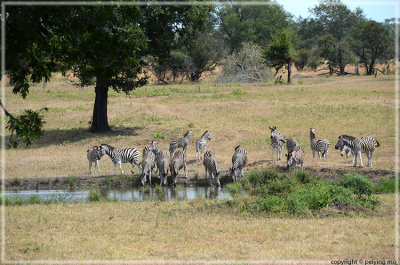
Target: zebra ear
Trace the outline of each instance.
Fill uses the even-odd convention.
[[[288,157],[288,154],[285,154],[286,157]]]

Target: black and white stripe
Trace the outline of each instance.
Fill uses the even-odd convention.
[[[169,149],[170,153],[170,157],[172,160],[172,156],[176,148],[182,148],[184,153],[186,153],[186,151],[190,138],[191,133],[192,131],[190,130],[186,132],[183,138],[175,139],[170,142],[170,146]]]
[[[328,151],[329,147],[329,141],[325,138],[316,139],[315,134],[315,129],[311,128],[310,129],[310,145],[313,155],[313,160],[315,160],[315,152],[318,152],[318,154],[321,161],[321,156],[327,160]]]
[[[166,187],[167,183],[167,178],[168,172],[170,165],[170,158],[167,152],[163,150],[161,151],[159,151],[156,157],[156,162],[159,173],[160,179],[160,186],[165,185]]]
[[[106,154],[109,156],[112,161],[114,165],[114,175],[116,175],[116,164],[118,163],[122,174],[124,174],[124,172],[122,168],[121,163],[131,163],[132,165],[132,170],[131,168],[132,175],[134,172],[134,166],[137,165],[139,169],[139,173],[140,171],[139,156],[139,152],[137,149],[133,148],[118,149],[111,146],[107,144],[101,144],[99,148],[100,148],[101,157],[102,156]]]
[[[336,144],[335,147],[336,150],[339,149],[342,157],[345,153],[346,155],[346,159],[348,162],[349,158],[349,154],[351,153],[351,149],[348,146],[344,145],[342,141],[339,140],[342,138],[347,139],[351,141],[356,139],[355,137],[348,135],[340,135]],[[354,153],[353,155],[353,161],[354,159]]]
[[[240,148],[240,145],[235,148],[235,152],[232,158],[232,167],[230,170],[231,176],[234,182],[235,181],[237,180],[240,179],[238,178],[243,176],[243,169],[244,167],[247,163],[247,153],[244,149]]]
[[[146,178],[148,175],[150,184],[151,186],[151,182],[152,172],[155,166],[155,154],[151,151],[149,147],[146,146],[143,150],[142,161],[142,183],[144,186],[146,182]]]
[[[210,133],[208,130],[206,131],[205,131],[200,139],[196,141],[195,147],[196,149],[196,158],[198,157],[199,162],[200,160],[204,150],[204,153],[206,150],[207,140],[211,140]]]
[[[296,139],[294,138],[290,138],[286,140],[287,155],[288,154],[290,154],[298,145],[299,147],[299,145]]]
[[[170,169],[172,180],[173,185],[176,185],[177,177],[178,174],[180,169],[184,168],[185,176],[185,178],[187,178],[186,165],[186,155],[183,150],[177,150],[179,151],[175,152],[173,158],[171,162]]]
[[[98,161],[101,159],[101,153],[98,146],[94,146],[87,150],[87,157],[89,164],[89,168],[88,175],[92,174],[91,173],[92,164],[94,161],[95,165],[95,174],[96,172],[96,168],[97,168],[99,173],[100,173],[100,169]]]
[[[375,147],[379,147],[380,145],[378,141],[372,137],[371,136],[367,136],[360,139],[350,140],[343,138],[339,139],[344,145],[349,147],[354,155],[354,166],[357,166],[357,157],[359,157],[361,167],[363,167],[362,158],[361,154],[364,153],[368,154],[367,155],[368,161],[368,166],[372,168],[372,158]]]
[[[297,165],[301,164],[301,170],[303,170],[304,156],[304,151],[302,147],[298,146],[295,146],[290,153],[286,155],[287,157],[287,164],[288,168],[292,168],[294,165],[295,170],[297,169]]]
[[[274,161],[274,157],[275,147],[277,150],[277,161],[280,161],[282,157],[282,149],[285,142],[285,136],[283,133],[279,132],[276,131],[276,126],[272,126],[274,127],[269,127],[271,131],[271,135],[270,137],[271,141],[272,153],[272,161]]]
[[[220,186],[219,176],[218,167],[216,159],[215,152],[214,152],[210,150],[204,154],[203,164],[205,169],[205,178],[207,178],[207,171],[208,171],[210,179],[210,183],[212,186],[214,181],[215,185]]]

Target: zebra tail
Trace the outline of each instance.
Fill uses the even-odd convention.
[[[376,147],[379,147],[380,145],[380,143],[376,140],[375,139],[376,143]]]

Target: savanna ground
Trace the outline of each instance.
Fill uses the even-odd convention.
[[[394,98],[394,75],[375,77],[364,76],[294,78],[292,85],[276,85],[272,83],[244,84],[224,84],[204,83],[187,85],[146,86],[127,95],[109,92],[108,119],[113,131],[106,134],[91,134],[88,129],[94,101],[94,88],[77,88],[57,77],[44,87],[40,85],[33,87],[27,100],[12,94],[10,86],[6,90],[6,108],[15,115],[25,108],[38,109],[46,105],[50,109],[45,115],[45,135],[28,148],[22,146],[15,150],[6,150],[6,179],[47,177],[80,176],[87,174],[86,150],[92,146],[107,143],[116,147],[134,147],[141,151],[153,138],[159,142],[159,149],[167,150],[171,139],[180,137],[189,129],[193,130],[188,150],[188,160],[195,160],[194,142],[206,130],[210,130],[212,139],[206,147],[216,152],[220,170],[229,169],[234,147],[240,144],[249,153],[249,163],[260,161],[258,168],[275,165],[283,166],[285,162],[272,162],[268,127],[274,125],[288,137],[295,137],[305,149],[305,166],[312,169],[335,168],[353,170],[351,163],[347,163],[334,146],[339,135],[348,134],[358,137],[370,135],[376,137],[381,146],[375,150],[372,169],[364,168],[360,172],[367,175],[377,169],[393,170],[395,157]],[[278,218],[259,215],[244,215],[227,207],[201,200],[163,203],[144,202],[94,203],[10,206],[6,210],[6,258],[11,259],[180,259],[184,260],[203,259],[340,259],[353,258],[394,259],[394,194],[378,195],[381,203],[375,211],[365,214],[308,218]],[[317,137],[329,138],[331,145],[327,162],[313,161],[309,143],[309,127],[315,128]],[[189,177],[204,176],[203,166],[196,162],[188,165]],[[113,165],[107,156],[99,162],[103,174],[112,175]],[[130,166],[124,165],[125,173],[129,172]],[[362,161],[367,164],[365,154]]]

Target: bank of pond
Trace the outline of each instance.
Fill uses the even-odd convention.
[[[88,189],[36,190],[8,190],[1,198],[5,200],[5,206],[11,206],[35,204],[71,203],[112,202],[129,201],[136,202],[151,201],[155,202],[172,201],[181,201],[199,199],[205,199],[205,203],[212,202],[215,207],[221,206],[231,208],[238,212],[249,214],[286,215],[299,215],[303,216],[314,215],[324,212],[344,214],[374,211],[379,205],[378,194],[395,192],[395,180],[393,176],[379,178],[372,181],[368,176],[357,173],[346,173],[336,179],[326,179],[316,175],[312,172],[304,171],[291,172],[282,170],[278,168],[270,168],[259,170],[251,170],[241,181],[224,183],[223,187],[216,187],[204,185],[181,185],[164,187],[157,184],[151,187],[147,186],[142,187],[133,185],[129,187],[92,187]]]

